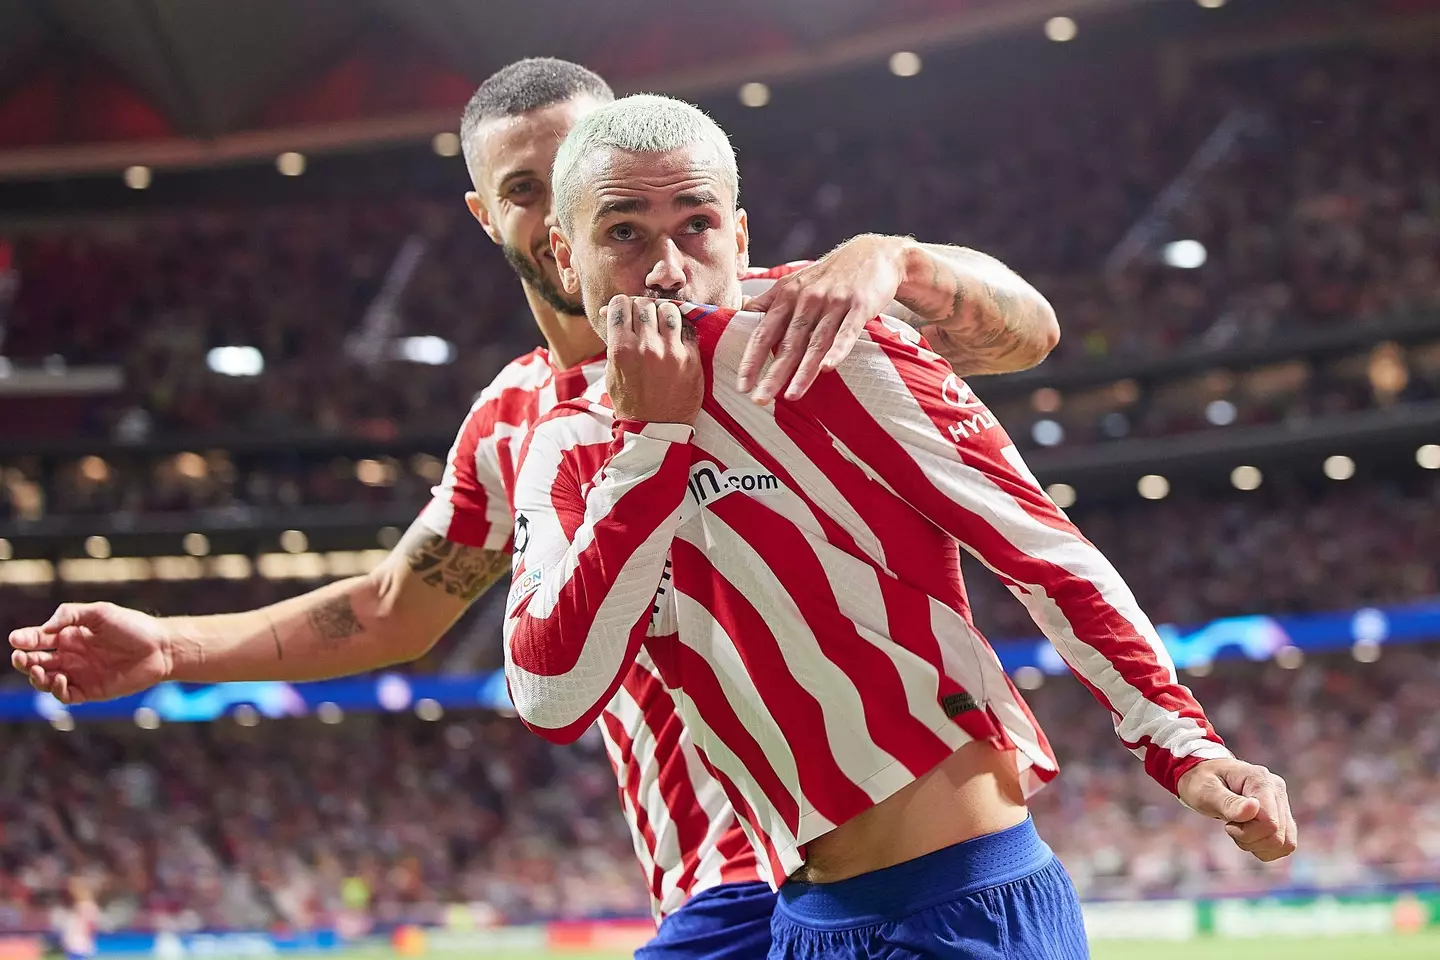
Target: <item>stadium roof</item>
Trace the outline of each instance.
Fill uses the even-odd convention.
[[[584,5],[571,0],[0,0],[0,179],[25,180],[120,169],[132,163],[171,168],[271,157],[285,150],[315,151],[425,139],[457,125],[458,111],[477,83],[503,64],[524,56],[555,55],[591,65],[623,91],[656,90],[697,97],[754,80],[777,81],[885,59],[898,50],[928,50],[1017,29],[1035,29],[1048,17],[1067,13],[1084,22],[1099,10],[1133,9],[1141,20],[1163,20],[1167,37],[1200,41],[1195,4],[1138,0],[604,0]],[[1440,9],[1440,0],[1271,0],[1264,4],[1232,4],[1230,23],[1245,32],[1269,12],[1303,32],[1330,18],[1355,24]]]
[[[525,55],[553,55],[584,62],[624,89],[706,90],[953,41],[965,35],[1029,22],[1053,12],[1122,4],[1136,0],[607,0],[588,5],[566,0],[13,0],[0,0],[0,156],[28,155],[40,175],[118,163],[126,153],[102,147],[185,140],[218,148],[237,135],[291,128],[329,128],[331,145],[454,129],[457,111],[478,82],[499,66]]]

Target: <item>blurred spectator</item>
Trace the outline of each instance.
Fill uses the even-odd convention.
[[[7,727],[0,814],[0,929],[23,928],[62,896],[68,876],[84,875],[99,892],[107,925],[163,929],[329,925],[340,912],[363,907],[377,922],[439,921],[454,903],[483,919],[519,922],[556,916],[643,915],[649,902],[621,820],[604,748],[593,732],[574,747],[551,747],[509,718],[475,716],[432,723],[389,716],[346,718],[336,727],[312,719],[269,722],[248,730],[227,721],[147,730],[100,724],[61,734],[42,724]],[[1318,658],[1291,671],[1248,663],[1224,664],[1193,686],[1234,750],[1285,775],[1304,843],[1297,856],[1265,866],[1235,849],[1218,824],[1189,813],[1155,784],[1115,739],[1107,715],[1072,678],[1053,678],[1027,696],[1060,755],[1063,776],[1034,799],[1035,818],[1087,897],[1255,894],[1290,888],[1361,888],[1440,880],[1440,727],[1433,705],[1440,696],[1440,654],[1435,647],[1387,648],[1377,663],[1357,664],[1347,655]]]

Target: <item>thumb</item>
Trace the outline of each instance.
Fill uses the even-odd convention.
[[[103,619],[101,612],[102,605],[90,603],[86,604],[66,603],[60,605],[45,624],[40,629],[46,633],[58,634],[67,627],[86,626],[93,626]]]
[[[1201,791],[1194,806],[1197,812],[1212,818],[1228,822],[1247,822],[1258,816],[1261,808],[1260,802],[1256,799],[1235,793],[1219,778],[1214,778]]]
[[[758,312],[762,313],[769,309],[773,303],[779,291],[784,285],[784,280],[775,283],[759,294],[745,299],[742,304],[742,310],[748,312]]]

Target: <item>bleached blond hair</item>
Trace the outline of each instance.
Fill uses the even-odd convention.
[[[725,132],[713,119],[691,104],[665,96],[636,94],[613,101],[581,118],[567,136],[556,155],[552,175],[556,214],[563,229],[570,232],[574,213],[583,195],[580,173],[585,159],[601,149],[612,148],[634,153],[663,153],[695,145],[709,145],[717,156],[722,181],[729,187],[732,199],[738,204],[739,177],[734,150]]]

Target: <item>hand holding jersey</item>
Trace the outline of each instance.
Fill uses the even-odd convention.
[[[605,335],[607,346],[607,391],[620,418],[648,422],[693,424],[703,398],[704,386],[698,351],[693,336],[687,334],[678,303],[616,295],[607,308]]]

